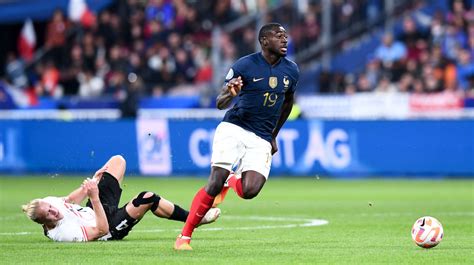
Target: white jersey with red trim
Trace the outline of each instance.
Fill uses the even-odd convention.
[[[50,196],[42,199],[57,208],[60,213],[64,216],[56,225],[53,229],[47,231],[47,237],[55,241],[68,242],[81,242],[88,241],[88,236],[86,231],[86,227],[96,227],[96,216],[93,209],[76,204],[67,203],[64,198],[54,197]]]

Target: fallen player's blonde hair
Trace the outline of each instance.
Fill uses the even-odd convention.
[[[40,223],[37,216],[37,211],[39,206],[40,200],[41,199],[35,199],[26,204],[27,205],[22,205],[22,209],[24,213],[28,216],[28,218],[38,223]]]

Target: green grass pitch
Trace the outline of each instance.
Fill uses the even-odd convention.
[[[82,178],[61,176],[47,177],[0,177],[0,260],[2,264],[21,264],[30,263],[53,264],[239,264],[357,264],[378,263],[409,264],[474,264],[474,236],[473,231],[474,217],[473,180],[356,180],[348,181],[311,178],[271,178],[257,198],[247,201],[239,199],[231,190],[222,206],[222,216],[216,223],[198,228],[194,234],[192,244],[194,252],[175,252],[172,247],[176,236],[182,227],[181,223],[156,218],[152,215],[146,216],[124,241],[77,243],[53,243],[43,236],[40,226],[28,220],[21,211],[20,205],[34,198],[50,195],[65,195],[82,183]],[[187,209],[198,188],[206,183],[205,178],[130,178],[125,178],[121,203],[128,201],[135,194],[144,190],[151,190]],[[434,249],[422,249],[411,241],[410,230],[415,220],[423,215],[430,215],[439,219],[444,227],[444,240]],[[318,226],[311,226],[319,222],[313,220],[326,220],[329,224]]]

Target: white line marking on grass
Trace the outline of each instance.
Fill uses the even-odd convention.
[[[6,232],[4,233],[0,233],[0,235],[6,236],[19,235],[27,235],[34,234],[36,233],[30,232],[8,232],[10,233]]]
[[[280,222],[285,222],[285,224],[277,225],[264,225],[237,227],[217,227],[199,228],[200,231],[212,231],[235,230],[254,230],[269,229],[286,228],[307,227],[327,225],[329,223],[327,220],[319,219],[300,218],[290,217],[275,217],[253,216],[225,216],[220,219],[247,220],[265,221]],[[148,230],[133,230],[133,232],[141,233],[158,232],[164,232],[169,231],[178,232],[182,229],[150,229]],[[8,233],[0,233],[0,237],[1,236],[26,235],[37,234],[32,232],[12,232]],[[292,223],[288,224],[288,222],[302,222],[300,223]]]
[[[8,221],[22,218],[26,217],[25,214],[13,214],[15,215],[4,216],[0,216],[0,221]]]
[[[377,217],[391,217],[406,216],[419,215],[418,213],[402,212],[388,212],[384,213],[378,212],[368,212],[364,213],[340,213],[336,215],[339,216],[361,216],[366,217],[370,216]],[[465,212],[436,212],[431,215],[435,215],[440,216],[442,215],[449,216],[474,216],[474,212],[470,212],[469,211]]]
[[[199,228],[200,231],[212,231],[235,230],[255,230],[268,229],[287,228],[306,227],[327,225],[329,223],[327,220],[319,219],[298,218],[290,217],[275,217],[253,216],[226,216],[220,218],[225,219],[252,220],[265,221],[288,222],[305,222],[300,224],[293,224],[271,225],[252,226],[234,227],[217,227]],[[163,232],[167,230],[161,229],[152,229],[150,230],[135,230],[133,231],[143,233],[154,232]],[[172,229],[172,231],[178,232],[182,229]]]
[[[234,230],[254,230],[265,229],[288,228],[302,227],[321,226],[329,223],[327,220],[321,219],[299,218],[295,217],[280,217],[248,216],[222,216],[221,219],[231,219],[264,221],[287,222],[302,222],[304,223],[296,224],[290,223],[278,225],[247,226],[243,227],[217,227],[199,228],[200,231],[211,231]],[[416,215],[413,213],[395,213],[373,213],[335,214],[338,216],[373,216],[377,217],[390,216],[399,216]],[[474,212],[468,211],[464,212],[440,212],[435,214],[438,216],[442,215],[453,216],[474,216]],[[0,236],[13,236],[22,235],[39,234],[39,232],[0,232]],[[181,231],[181,229],[152,229],[150,230],[132,230],[135,232],[141,233],[152,232]],[[18,217],[24,217],[21,215],[16,216],[6,216],[0,217],[0,222],[5,221],[9,221],[17,218]]]

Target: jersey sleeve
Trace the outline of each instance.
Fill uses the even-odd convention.
[[[240,59],[232,65],[232,66],[229,70],[225,78],[225,83],[229,82],[232,78],[237,78],[238,76],[242,76],[243,78],[243,74],[245,67],[245,59]]]
[[[42,199],[49,203],[64,203],[65,200],[64,197],[59,197],[49,196]]]

